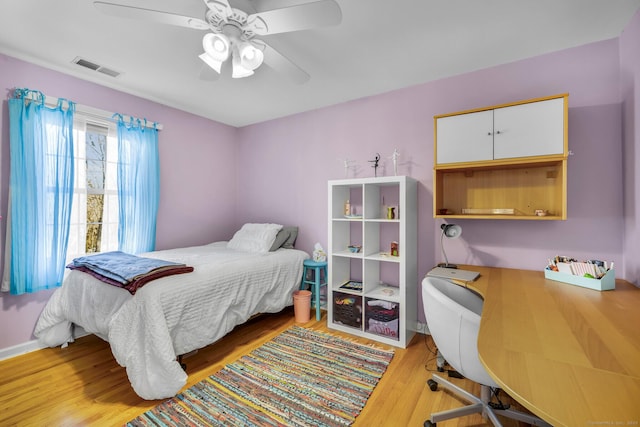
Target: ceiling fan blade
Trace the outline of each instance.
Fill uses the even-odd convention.
[[[205,0],[205,4],[206,4],[208,8],[217,13],[232,14],[232,9],[228,1],[229,0]]]
[[[194,29],[205,30],[209,30],[209,25],[202,19],[174,14],[173,13],[135,7],[99,1],[94,1],[94,6],[107,15],[123,18],[145,20],[159,23],[186,27]]]
[[[333,0],[321,0],[313,2],[262,12],[249,15],[247,20],[250,27],[254,33],[261,36],[309,29],[324,26],[335,25],[340,23],[342,19],[342,13],[338,4]]]
[[[278,72],[285,75],[296,83],[301,84],[307,82],[310,78],[309,74],[307,73],[279,52],[267,44],[263,42],[264,46],[264,63]]]

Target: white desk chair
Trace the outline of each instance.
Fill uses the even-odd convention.
[[[425,421],[424,427],[435,426],[437,422],[481,412],[484,418],[489,418],[495,426],[502,426],[496,414],[528,423],[535,426],[551,426],[537,417],[503,407],[501,403],[495,404],[490,402],[492,388],[496,394],[499,387],[488,374],[478,358],[477,340],[483,301],[479,295],[469,289],[440,278],[426,276],[422,283],[423,304],[428,327],[435,343],[445,360],[463,376],[481,385],[481,399],[435,374],[428,382],[430,388],[433,392],[440,385],[455,395],[469,402],[469,406],[431,414],[430,420]]]

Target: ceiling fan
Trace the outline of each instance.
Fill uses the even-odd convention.
[[[261,2],[256,0],[242,3],[242,9],[232,7],[229,0],[203,0],[207,8],[204,19],[155,10],[102,1],[94,1],[94,5],[104,13],[112,16],[137,19],[207,31],[202,41],[204,52],[198,57],[217,73],[214,78],[221,73],[223,63],[231,57],[232,63],[232,78],[249,77],[264,62],[276,70],[287,75],[296,83],[303,83],[310,79],[308,74],[294,63],[264,41],[256,37],[303,30],[341,23],[342,15],[339,5],[333,0],[318,0],[286,7],[261,11],[253,11]]]

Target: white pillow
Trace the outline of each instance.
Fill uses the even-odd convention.
[[[279,224],[266,224],[248,223],[243,225],[241,229],[236,232],[231,240],[228,242],[227,247],[234,249],[248,252],[263,253],[267,253],[275,240],[277,233],[281,230],[283,226]]]

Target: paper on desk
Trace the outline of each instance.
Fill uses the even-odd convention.
[[[570,265],[572,274],[579,276],[585,276],[586,273],[596,278],[598,275],[594,264],[582,262],[572,262]]]

